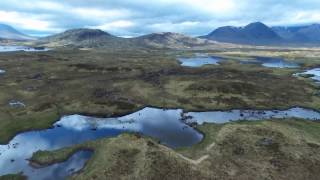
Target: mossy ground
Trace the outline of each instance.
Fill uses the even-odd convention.
[[[76,113],[99,116],[115,116],[121,114],[126,114],[146,106],[153,106],[171,108],[182,108],[186,110],[203,111],[207,110],[245,108],[259,109],[286,108],[293,106],[301,106],[319,109],[320,103],[319,90],[309,81],[302,80],[292,76],[295,70],[265,68],[252,65],[244,65],[231,61],[218,66],[210,65],[199,68],[189,68],[181,67],[173,55],[165,51],[135,51],[113,52],[92,50],[88,51],[75,50],[57,51],[34,53],[19,52],[11,53],[1,53],[0,58],[0,67],[6,70],[6,74],[0,76],[0,143],[5,143],[18,132],[34,129],[48,128],[63,115]],[[9,100],[17,100],[22,102],[27,106],[23,108],[14,108],[9,106]]]
[[[74,179],[107,179],[111,177],[118,179],[171,179],[175,177],[175,179],[270,179],[312,179],[316,180],[319,176],[320,155],[318,151],[320,147],[320,123],[293,119],[289,120],[276,120],[252,122],[238,122],[221,125],[206,124],[197,128],[206,134],[205,138],[201,143],[190,148],[182,148],[174,150],[165,147],[146,137],[130,134],[124,134],[115,138],[103,139],[61,150],[50,152],[45,151],[35,153],[32,160],[41,164],[49,164],[66,158],[79,149],[89,148],[94,150],[94,155],[89,161],[87,165],[80,173],[69,178]],[[196,164],[181,157],[182,156],[195,160],[203,156],[209,157]]]
[[[20,52],[0,54],[0,68],[6,70],[6,74],[0,76],[0,143],[7,143],[16,133],[27,130],[48,128],[63,115],[79,113],[97,116],[115,116],[132,112],[146,106],[154,106],[170,108],[182,108],[186,110],[201,111],[221,109],[286,109],[293,106],[301,106],[320,110],[319,87],[306,78],[297,78],[291,75],[302,69],[276,69],[266,68],[255,65],[242,65],[234,61],[228,61],[218,66],[210,65],[199,68],[182,68],[175,59],[175,54],[190,54],[194,52],[174,52],[149,50],[139,51],[100,51],[60,50],[51,52],[31,53]],[[319,123],[293,120],[257,122],[240,122],[223,125],[206,124],[197,128],[206,135],[204,141],[192,147],[172,150],[158,144],[151,139],[134,135],[122,135],[118,138],[104,139],[53,152],[38,152],[33,159],[45,164],[63,161],[77,150],[83,148],[93,149],[95,153],[81,173],[71,177],[77,179],[219,179],[317,179],[319,170]],[[208,53],[245,58],[257,55],[288,57],[295,61],[304,63],[303,68],[314,67],[320,64],[318,53],[313,51],[257,50],[235,50],[231,52],[210,52]],[[209,157],[196,166],[179,155],[193,159],[208,155]],[[26,104],[26,107],[14,108],[8,105],[9,100],[18,100]]]

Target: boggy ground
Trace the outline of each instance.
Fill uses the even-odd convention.
[[[234,61],[227,61],[218,66],[210,65],[199,68],[189,68],[181,67],[175,59],[175,54],[185,54],[190,52],[173,52],[165,50],[116,51],[110,52],[106,50],[89,50],[83,51],[70,49],[45,52],[17,52],[0,54],[0,68],[6,70],[5,74],[0,76],[0,143],[4,144],[18,132],[34,129],[41,129],[50,127],[54,121],[58,120],[62,115],[78,113],[99,116],[115,116],[132,112],[146,106],[154,106],[170,108],[182,108],[186,110],[200,111],[220,109],[250,108],[255,109],[287,108],[293,106],[302,106],[316,109],[320,108],[319,88],[310,81],[296,78],[291,75],[298,69],[273,69],[260,67],[256,65],[241,65]],[[24,103],[26,107],[10,107],[9,103],[13,99]]]
[[[32,161],[44,165],[51,164],[55,162],[63,161],[79,149],[94,149],[94,154],[84,169],[79,173],[69,178],[72,179],[173,179],[226,179],[249,180],[264,179],[269,180],[273,179],[282,180],[290,179],[301,180],[305,179],[314,180],[318,179],[319,175],[320,159],[320,123],[314,122],[291,119],[292,120],[276,120],[253,122],[240,122],[230,123],[223,125],[207,124],[197,127],[206,135],[203,142],[190,148],[184,148],[173,150],[159,144],[151,139],[132,134],[124,134],[115,138],[103,139],[72,147],[51,152],[43,151],[34,154]]]

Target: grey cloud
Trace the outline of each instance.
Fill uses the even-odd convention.
[[[318,0],[253,0],[231,0],[234,6],[231,10],[223,12],[216,12],[207,7],[202,8],[197,6],[201,0],[187,0],[189,4],[181,0],[160,0],[156,1],[144,0],[68,0],[31,0],[27,1],[21,0],[1,0],[0,5],[0,11],[15,12],[32,16],[48,22],[51,25],[47,31],[39,31],[35,28],[33,29],[20,27],[20,30],[31,33],[52,33],[59,29],[63,30],[71,28],[88,27],[98,27],[102,25],[119,21],[133,22],[130,26],[121,25],[107,30],[117,35],[130,36],[140,35],[157,31],[163,31],[170,30],[193,35],[199,35],[207,33],[219,26],[226,25],[244,25],[253,21],[262,21],[270,25],[289,25],[303,23],[310,23],[320,21],[320,1]],[[119,11],[125,11],[129,13],[124,16],[118,16],[102,18],[92,16],[92,14],[86,14],[85,11],[82,17],[76,14],[71,10],[76,8],[95,9],[100,12]],[[226,0],[214,0],[213,9],[219,10],[219,8]],[[300,17],[309,16],[314,15],[314,18],[298,18]],[[319,15],[315,17],[316,11],[319,11]],[[52,3],[53,7],[48,7],[49,4]],[[210,2],[208,0],[203,1]]]

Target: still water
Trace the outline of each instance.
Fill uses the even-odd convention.
[[[71,115],[63,117],[53,125],[53,128],[39,131],[31,131],[18,134],[7,145],[0,145],[0,175],[22,172],[31,179],[36,179],[40,177],[52,179],[61,179],[81,169],[85,163],[91,156],[91,152],[81,151],[75,154],[68,161],[39,169],[32,168],[26,159],[29,159],[33,153],[39,150],[53,150],[74,145],[101,138],[114,137],[125,132],[135,132],[158,139],[160,143],[173,148],[182,147],[187,147],[199,143],[203,139],[203,135],[195,129],[190,126],[190,124],[217,123],[226,123],[231,121],[246,120],[267,120],[273,118],[299,118],[307,120],[320,120],[320,113],[316,111],[297,107],[282,111],[276,110],[270,110],[266,111],[260,110],[242,110],[220,111],[198,112],[185,112],[181,109],[163,109],[147,107],[141,110],[125,116],[110,118],[100,118],[77,115]],[[55,172],[55,177],[51,174]]]

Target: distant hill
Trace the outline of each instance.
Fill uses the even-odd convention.
[[[39,39],[38,44],[43,44],[49,46],[67,46],[88,47],[107,47],[105,46],[114,47],[125,45],[124,38],[117,37],[98,29],[88,29],[82,28],[80,29],[74,29],[68,30],[64,32],[50,36]]]
[[[320,24],[315,24],[303,26],[284,27],[284,26],[269,27],[264,24],[260,22],[256,22],[243,27],[226,26],[218,28],[207,35],[201,37],[201,38],[224,42],[240,44],[259,45],[276,45],[285,46],[289,45],[296,46],[309,46],[320,45]]]
[[[217,41],[233,43],[242,44],[260,45],[267,44],[274,44],[282,42],[283,40],[281,37],[270,28],[264,24],[260,22],[255,22],[243,27],[239,27],[227,26],[218,28],[209,34],[205,36],[202,36],[201,38],[213,40]]]
[[[320,24],[313,24],[311,25],[300,26],[284,27],[279,26],[271,28],[279,35],[279,36],[291,42],[300,43],[315,43],[319,44],[320,42]]]
[[[18,31],[12,27],[4,24],[0,24],[0,39],[5,40],[32,40],[36,39],[36,38],[26,35]]]
[[[161,33],[154,33],[142,36],[136,38],[132,38],[131,41],[136,42],[136,43],[141,45],[146,46],[157,48],[180,48],[178,49],[185,48],[189,48],[205,46],[212,45],[216,44],[212,41],[207,40],[203,39],[190,37],[182,34],[169,32],[163,32]]]
[[[111,48],[115,49],[124,48],[164,48],[183,49],[187,48],[200,47],[213,46],[217,44],[215,42],[203,39],[186,36],[181,34],[168,32],[162,33],[155,33],[133,38],[123,38],[115,36],[101,30],[97,29],[72,29],[58,34],[39,39],[36,45],[53,46],[71,46],[89,48]]]

